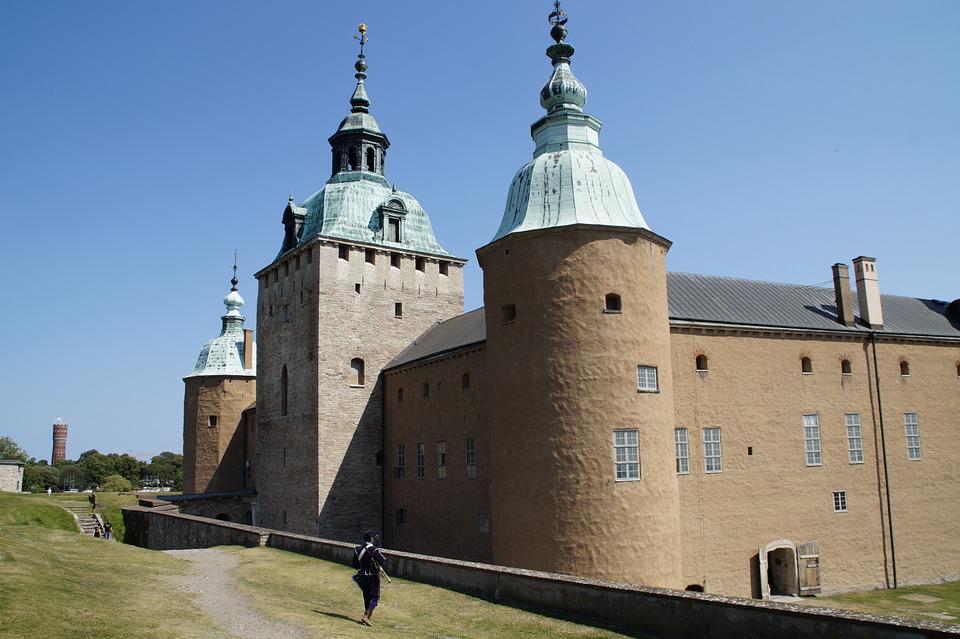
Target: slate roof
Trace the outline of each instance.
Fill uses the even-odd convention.
[[[868,333],[869,329],[861,325],[846,327],[838,322],[833,289],[735,278],[684,273],[667,273],[670,321],[684,321],[793,329]],[[947,302],[891,295],[881,295],[885,333],[911,336],[960,339],[960,316],[949,314]],[[486,338],[484,309],[482,307],[437,324],[427,330],[390,363],[387,369],[438,356],[484,342]],[[855,316],[860,319],[855,289],[850,292]]]

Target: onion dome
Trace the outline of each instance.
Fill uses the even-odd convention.
[[[554,24],[551,34],[556,43],[547,49],[547,55],[551,58],[554,69],[551,76],[540,92],[540,103],[548,112],[563,108],[581,111],[587,99],[587,89],[573,74],[570,67],[570,59],[574,53],[574,47],[564,41],[567,34],[566,23],[567,19],[566,14],[557,8],[551,15],[551,20]]]
[[[251,346],[253,350],[251,360],[253,366],[249,369],[244,368],[244,318],[239,311],[245,302],[237,290],[236,266],[235,262],[231,289],[222,301],[228,310],[221,318],[222,322],[221,334],[205,343],[201,350],[193,370],[187,377],[206,376],[233,376],[256,377],[256,345],[251,340]]]

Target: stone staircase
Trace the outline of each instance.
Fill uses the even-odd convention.
[[[95,531],[99,528],[103,533],[101,523],[97,516],[91,512],[90,504],[88,502],[78,501],[61,501],[59,505],[65,509],[73,515],[82,533],[88,535],[93,536]]]

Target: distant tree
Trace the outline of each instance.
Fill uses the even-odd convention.
[[[124,477],[118,474],[114,474],[106,477],[102,485],[102,490],[109,492],[122,492],[132,490],[132,483]]]
[[[58,489],[60,485],[60,472],[58,468],[42,463],[28,463],[24,469],[23,485],[25,489],[34,492],[42,492],[48,489]]]
[[[112,454],[109,456],[114,458],[114,466],[116,474],[120,475],[133,484],[139,483],[142,467],[146,464],[126,453],[119,455]]]
[[[84,468],[85,474],[89,481],[94,487],[101,486],[107,476],[117,474],[114,461],[109,456],[102,454],[95,450],[85,452],[81,455],[78,464]]]
[[[82,465],[75,463],[64,463],[57,465],[60,475],[60,487],[64,490],[72,489],[83,490],[87,488],[90,484],[85,469]]]
[[[150,463],[143,467],[142,474],[145,477],[156,477],[161,486],[168,486],[176,490],[182,489],[183,473],[183,455],[166,451],[152,457]]]
[[[27,462],[29,457],[26,452],[9,437],[7,436],[0,436],[0,459],[7,460],[13,460]]]

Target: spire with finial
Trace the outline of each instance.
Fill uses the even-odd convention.
[[[568,15],[561,9],[560,0],[554,0],[554,11],[547,18],[552,27],[550,33],[555,43],[546,49],[546,54],[551,58],[554,70],[550,78],[541,90],[540,103],[549,113],[563,109],[580,112],[586,101],[587,91],[585,87],[573,74],[570,68],[570,60],[575,50],[573,46],[566,42]]]
[[[357,86],[351,98],[350,102],[352,107],[351,111],[355,113],[360,112],[365,113],[369,111],[370,101],[365,89],[364,82],[366,78],[367,65],[365,61],[364,47],[368,40],[366,33],[368,28],[365,23],[360,23],[358,27],[359,35],[354,35],[354,38],[358,40],[360,44],[360,51],[355,65]]]
[[[236,249],[234,255],[233,272],[233,276],[231,280],[231,291],[237,291],[237,285],[239,282],[236,275],[237,273],[237,253]]]

